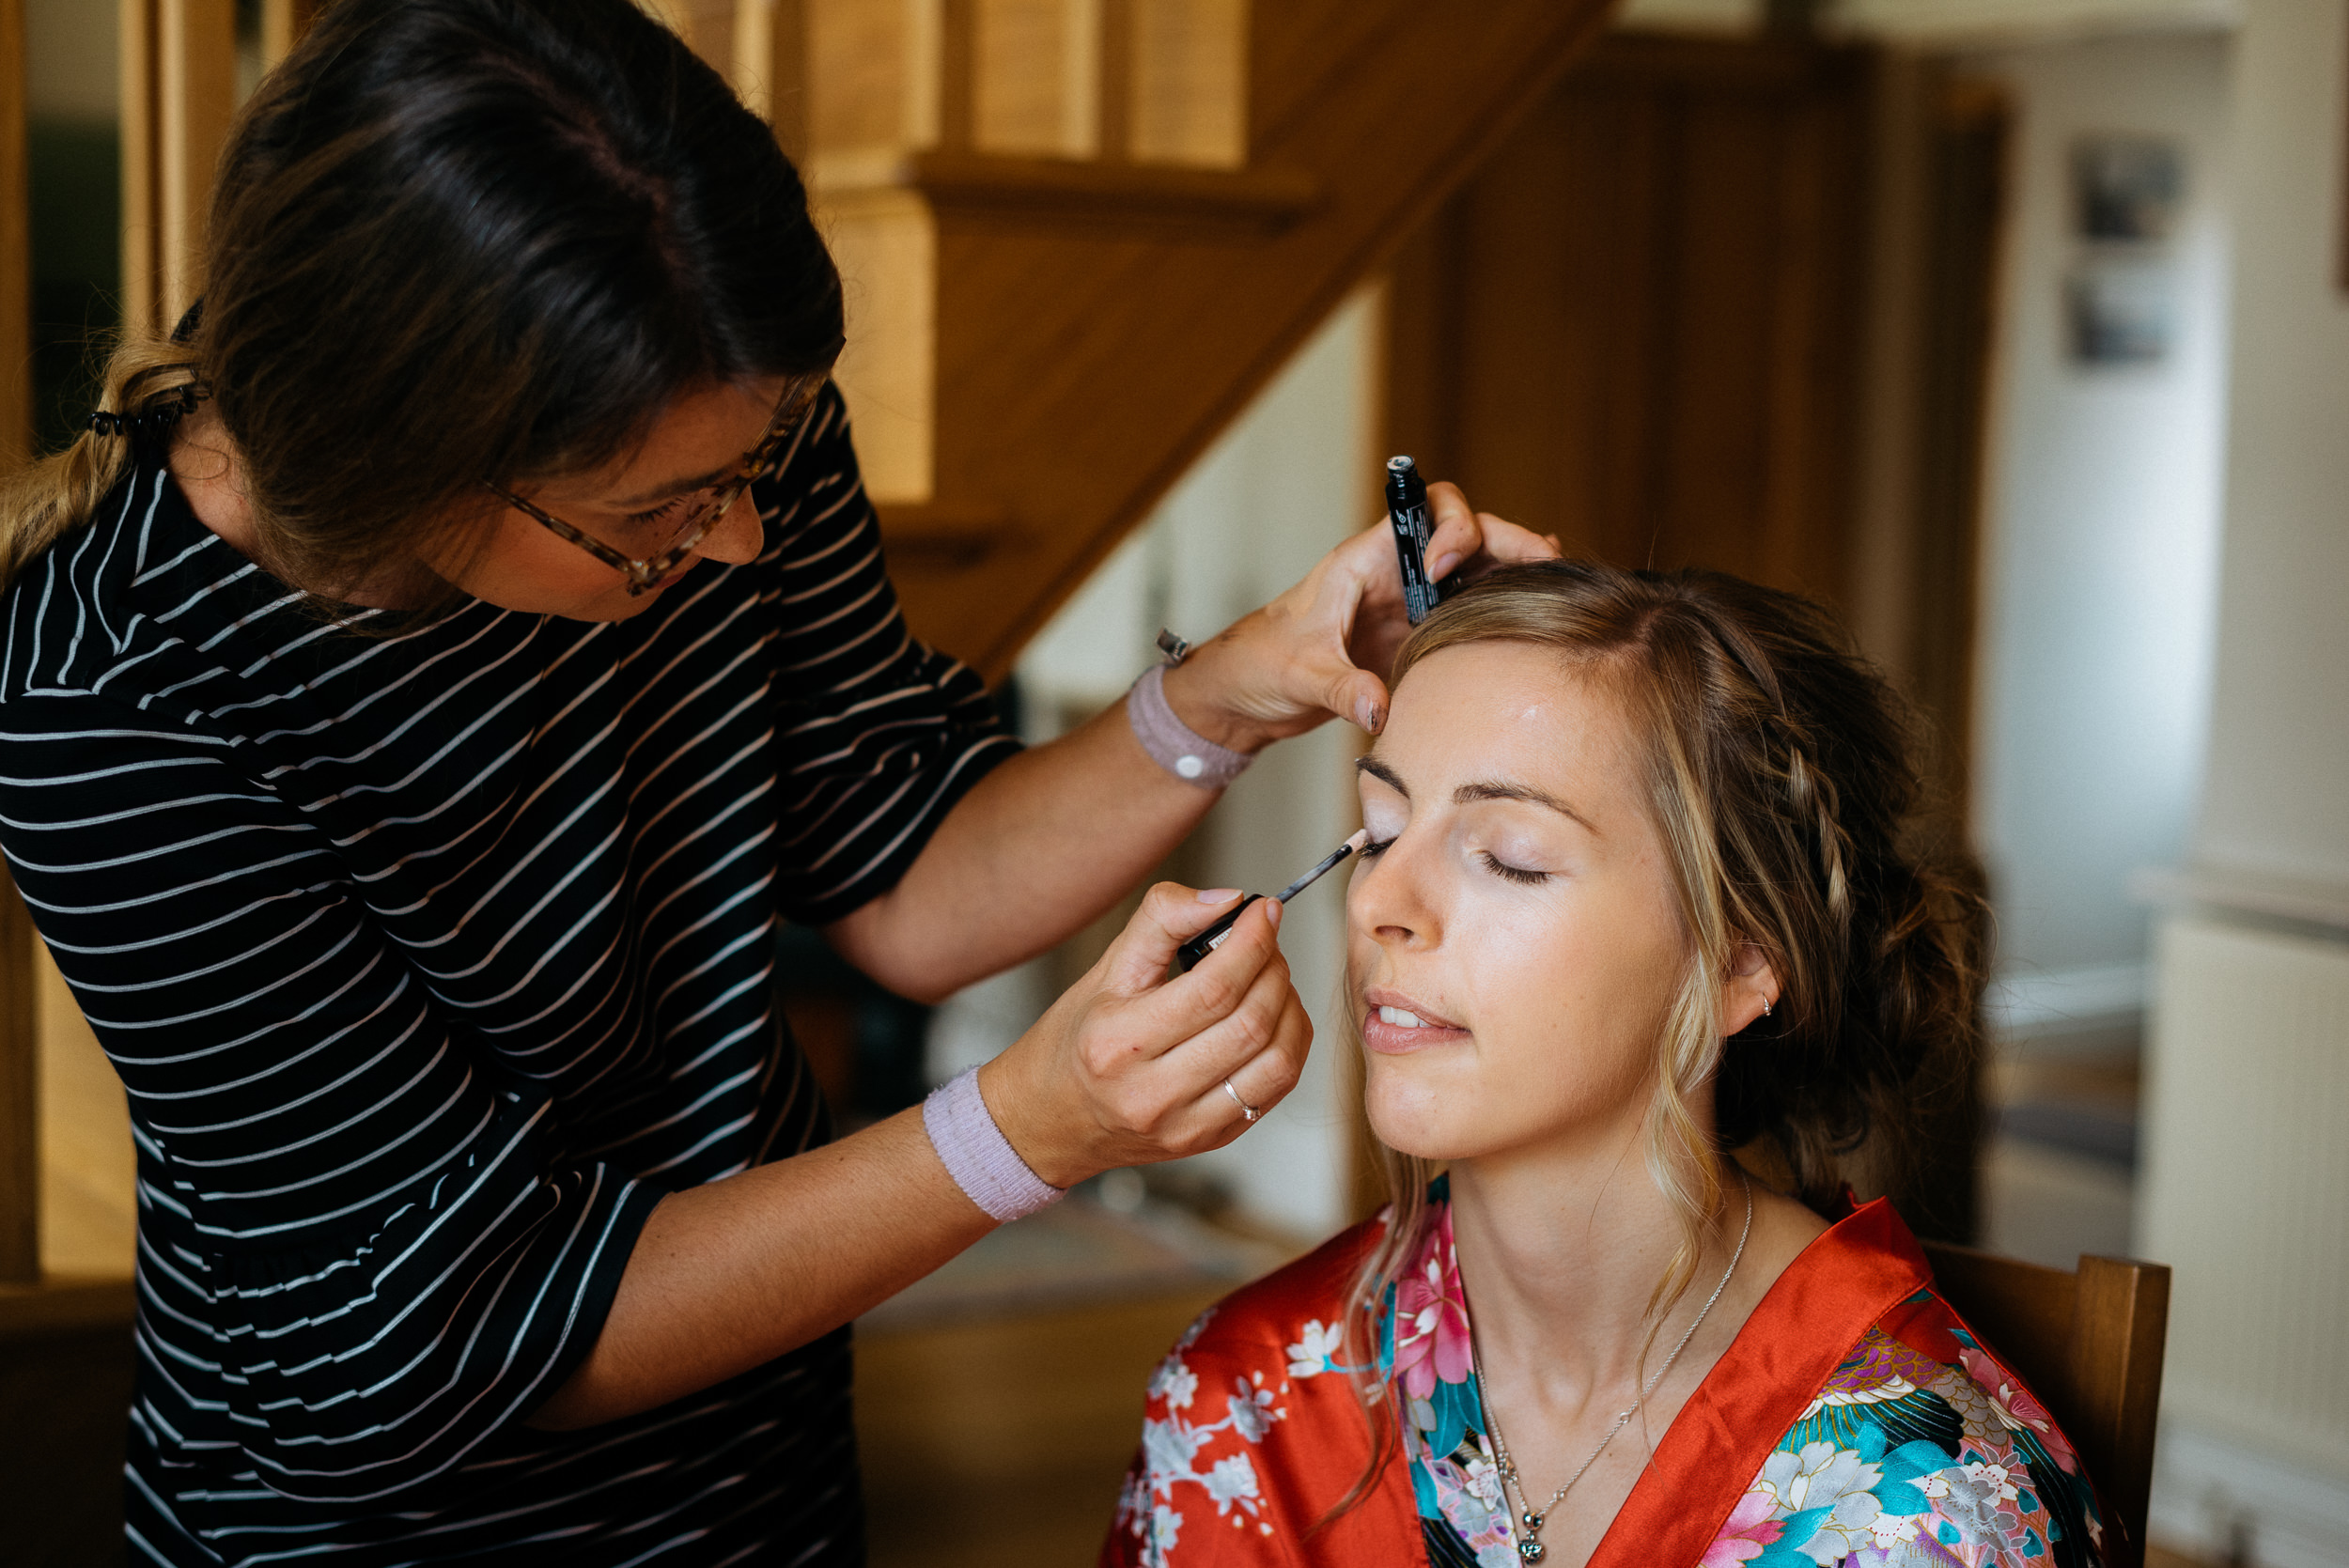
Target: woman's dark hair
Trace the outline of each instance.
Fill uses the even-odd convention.
[[[1495,570],[1447,602],[1405,643],[1392,676],[1399,687],[1418,663],[1453,646],[1504,641],[1556,652],[1561,680],[1589,680],[1616,696],[1641,741],[1642,787],[1664,844],[1689,951],[1683,985],[1657,1042],[1656,1085],[1646,1119],[1645,1166],[1681,1221],[1681,1248],[1649,1301],[1650,1335],[1687,1287],[1707,1234],[1724,1213],[1719,1152],[1765,1140],[1803,1200],[1828,1210],[1841,1192],[1843,1160],[1863,1142],[1897,1157],[1921,1084],[1945,1084],[1969,1067],[1976,1051],[1987,914],[1964,863],[1938,851],[1922,803],[1910,710],[1825,611],[1809,600],[1714,571],[1631,572],[1584,561],[1555,561]],[[1425,1242],[1430,1164],[1381,1147],[1394,1206],[1354,1283],[1346,1312],[1354,1365],[1375,1370],[1377,1358],[1362,1348],[1393,1281]],[[1727,974],[1744,945],[1761,949],[1781,987],[1771,1016],[1726,1040],[1719,1004]],[[1390,1396],[1365,1386],[1377,1439],[1372,1470],[1340,1508],[1355,1501],[1394,1445]]]
[[[423,531],[471,515],[484,479],[508,484],[592,469],[627,453],[677,394],[706,383],[824,375],[843,342],[837,272],[810,220],[803,185],[766,128],[682,41],[627,0],[336,0],[242,111],[222,159],[211,207],[201,322],[186,348],[127,341],[108,380],[109,402],[128,413],[192,379],[209,391],[239,452],[270,565],[305,585],[348,582],[430,543]],[[0,513],[8,571],[88,515],[96,482],[119,479],[121,438],[89,435],[17,483]]]

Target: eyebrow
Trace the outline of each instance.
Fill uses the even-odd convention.
[[[1455,803],[1463,804],[1491,800],[1516,800],[1543,806],[1569,817],[1595,836],[1603,836],[1588,818],[1563,800],[1533,786],[1511,781],[1478,781],[1460,785],[1454,793]],[[1357,771],[1374,777],[1408,800],[1411,796],[1399,775],[1387,764],[1373,754],[1365,754],[1355,761]]]

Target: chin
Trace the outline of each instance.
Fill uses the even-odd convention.
[[[1372,1129],[1382,1143],[1400,1154],[1437,1162],[1465,1158],[1482,1151],[1489,1137],[1489,1118],[1480,1110],[1481,1096],[1468,1086],[1440,1086],[1396,1065],[1373,1060],[1364,1091],[1364,1112]]]

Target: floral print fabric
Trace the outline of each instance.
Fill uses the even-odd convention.
[[[1377,1354],[1399,1401],[1404,1465],[1389,1467],[1387,1515],[1367,1505],[1335,1529],[1323,1517],[1362,1471],[1369,1439],[1335,1323],[1346,1281],[1368,1236],[1361,1232],[1212,1309],[1186,1332],[1150,1380],[1141,1450],[1126,1482],[1101,1560],[1151,1568],[1191,1568],[1202,1563],[1425,1562],[1432,1568],[1522,1568],[1479,1399],[1448,1208],[1439,1193],[1425,1240],[1389,1298]],[[2102,1568],[2103,1529],[2093,1491],[2066,1438],[2042,1406],[1926,1286],[1908,1294],[1844,1347],[1797,1419],[1767,1448],[1750,1483],[1730,1498],[1731,1477],[1661,1475],[1673,1449],[1669,1434],[1641,1491],[1661,1483],[1690,1507],[1717,1495],[1727,1506],[1708,1545],[1692,1542],[1680,1560],[1702,1568]],[[1659,1562],[1653,1543],[1624,1538],[1636,1511],[1629,1501],[1592,1564]],[[1735,1352],[1706,1378],[1735,1377]],[[1826,1265],[1833,1249],[1789,1270]]]

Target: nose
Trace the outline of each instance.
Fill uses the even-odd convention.
[[[746,492],[735,501],[694,548],[697,555],[730,564],[747,564],[757,558],[763,539],[763,531],[756,501],[751,493]]]
[[[1437,868],[1428,862],[1439,849],[1432,835],[1416,835],[1407,830],[1355,876],[1348,890],[1349,923],[1383,945],[1423,951],[1440,943],[1441,925],[1431,879]]]

